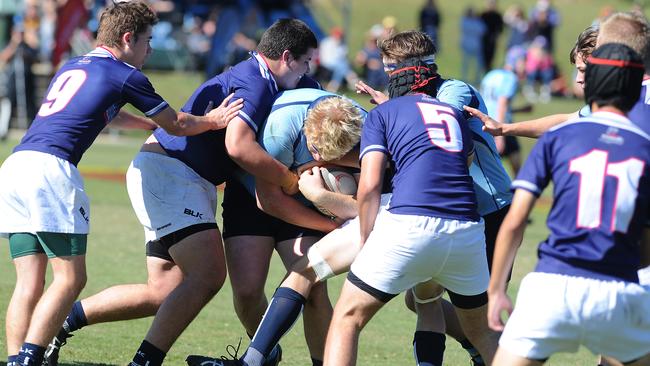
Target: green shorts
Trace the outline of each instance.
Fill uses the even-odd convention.
[[[86,255],[87,234],[77,234],[44,232],[39,232],[35,235],[30,233],[12,233],[9,237],[9,242],[10,252],[12,259],[24,256],[42,253],[46,254],[49,258],[69,256]]]

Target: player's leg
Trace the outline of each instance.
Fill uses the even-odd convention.
[[[434,281],[429,281],[418,284],[409,291],[413,300],[417,315],[416,329],[413,341],[414,353],[417,365],[442,365],[444,351],[445,349],[445,330],[446,326],[442,304],[441,297],[444,293],[444,288]]]
[[[18,364],[31,365],[38,365],[42,363],[46,347],[57,332],[73,303],[86,283],[86,276],[85,259],[87,234],[37,233],[38,239],[49,258],[53,273],[53,278],[52,282],[43,294],[34,309],[27,334],[16,361]]]
[[[35,235],[26,233],[10,234],[9,245],[16,272],[16,281],[15,288],[8,306],[6,316],[6,330],[7,350],[10,363],[16,357],[25,339],[32,315],[38,301],[43,294],[47,264],[47,257],[44,253]]]
[[[348,278],[345,282],[334,310],[331,324],[328,331],[325,352],[324,365],[356,365],[359,336],[361,331],[369,321],[385,303],[379,300],[354,284]]]
[[[161,364],[165,354],[184,330],[204,306],[208,303],[221,287],[225,280],[226,271],[223,247],[219,230],[214,228],[196,232],[182,239],[169,248],[169,252],[175,262],[182,271],[184,276],[180,284],[169,294],[160,307],[146,337],[134,359],[139,365],[146,364],[147,360],[153,366]],[[140,352],[145,353],[142,358]]]
[[[512,353],[501,347],[499,347],[494,357],[492,364],[495,365],[521,366],[536,366],[543,365],[543,361],[532,360]]]
[[[314,283],[310,290],[308,296],[303,297],[302,302],[302,306],[304,310],[304,317],[303,321],[305,330],[305,337],[313,364],[318,365],[322,364],[325,339],[333,310],[327,292],[327,287],[326,283]],[[289,240],[279,241],[276,248],[287,270],[300,259],[305,257],[309,249],[323,234],[318,232],[319,236],[307,236]],[[296,316],[293,315],[300,305],[300,302],[292,302],[292,305],[277,310],[285,310],[280,313],[288,315],[289,319],[293,318],[295,323]],[[292,290],[280,287],[274,295],[274,301],[280,297],[286,290],[291,298],[297,298],[297,293],[291,293]],[[306,230],[306,235],[312,235],[317,233]],[[282,326],[291,326],[287,320]],[[266,313],[271,317],[273,314]]]

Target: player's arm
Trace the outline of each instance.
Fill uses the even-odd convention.
[[[229,102],[233,96],[233,93],[223,100],[219,107],[211,110],[211,105],[208,107],[204,116],[198,116],[183,112],[176,112],[173,108],[169,106],[159,113],[151,117],[154,122],[170,134],[180,136],[189,136],[196,135],[211,130],[224,129],[237,114],[243,105],[243,99],[238,99],[232,103]]]
[[[257,142],[255,132],[239,117],[235,117],[226,132],[225,143],[227,151],[231,157],[237,164],[248,172],[252,174],[259,180],[265,180],[266,182],[280,186],[287,194],[294,194],[298,192],[298,187],[297,183],[298,179],[297,175],[289,170],[286,166],[269,155]]]
[[[360,244],[363,245],[367,239],[374,226],[380,203],[380,198],[387,157],[383,152],[377,151],[369,151],[362,157],[361,166],[361,173],[357,195],[360,225]]]
[[[334,221],[305,206],[294,198],[284,193],[280,186],[264,181],[256,180],[256,191],[258,207],[265,212],[285,222],[295,225],[320,231],[327,232],[333,230],[339,226],[339,222]]]
[[[338,218],[342,220],[347,220],[358,216],[358,209],[357,202],[354,196],[329,191],[325,187],[320,171],[320,167],[314,167],[304,171],[301,175],[298,183],[300,191],[303,196],[319,207],[325,209],[333,214]]]
[[[153,130],[159,126],[152,120],[146,117],[138,116],[123,110],[121,110],[111,122],[111,127],[126,129]]]
[[[512,303],[506,293],[507,281],[508,274],[512,266],[518,249],[521,244],[528,217],[537,197],[532,193],[523,189],[516,189],[509,211],[499,229],[495,246],[491,275],[488,290],[489,303],[488,304],[488,324],[494,331],[502,331],[504,327],[501,314],[504,310],[511,314],[512,310]]]
[[[510,101],[508,97],[504,96],[500,96],[497,101],[497,105],[496,118],[497,121],[506,121],[506,115]],[[494,136],[494,139],[498,152],[502,154],[505,149],[505,138],[502,136]]]
[[[483,113],[477,109],[468,106],[464,106],[465,111],[478,118],[483,124],[483,130],[495,136],[520,136],[524,137],[537,138],[554,126],[574,118],[578,118],[578,112],[567,114],[558,114],[546,116],[538,119],[519,122],[509,124],[500,122]]]

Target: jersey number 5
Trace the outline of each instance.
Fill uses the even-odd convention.
[[[38,115],[44,117],[49,116],[64,109],[75,95],[86,80],[86,72],[82,70],[68,70],[59,75],[53,83],[44,101],[39,110]]]
[[[643,171],[645,163],[638,159],[632,158],[619,162],[613,163],[608,161],[608,152],[601,150],[593,150],[588,153],[571,160],[569,167],[569,172],[580,175],[579,197],[577,211],[577,227],[590,229],[600,227],[602,217],[603,194],[605,187],[605,177],[610,176],[616,178],[617,182],[614,204],[611,215],[610,230],[625,233],[631,221],[638,192],[639,181]]]
[[[419,109],[430,139],[433,144],[449,152],[460,152],[463,148],[463,143],[461,129],[459,123],[455,117],[453,110],[449,107],[426,103],[416,103]]]

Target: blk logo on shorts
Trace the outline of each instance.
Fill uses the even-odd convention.
[[[199,212],[195,212],[191,209],[187,208],[184,209],[184,214],[194,217],[199,218],[197,219],[202,219],[202,214]]]
[[[80,206],[79,211],[81,215],[87,223],[88,221],[89,223],[89,218],[86,213],[83,207],[81,207]]]

